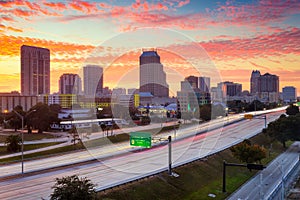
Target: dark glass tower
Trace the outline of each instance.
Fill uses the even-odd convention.
[[[166,81],[166,74],[163,69],[163,65],[160,62],[160,56],[158,55],[156,50],[143,50],[143,52],[141,56],[140,57],[140,92],[149,92],[155,97],[169,97],[169,87]]]

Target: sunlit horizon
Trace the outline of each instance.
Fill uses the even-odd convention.
[[[138,79],[133,79],[129,76],[136,76],[139,65],[139,57],[143,48],[151,47],[157,48],[164,68],[167,73],[167,80],[171,87],[170,96],[180,89],[180,83],[187,75],[205,76],[209,75],[213,80],[216,75],[219,80],[241,83],[244,90],[249,90],[251,70],[259,70],[262,74],[269,73],[279,76],[279,92],[286,86],[293,86],[297,88],[297,95],[300,96],[300,70],[299,66],[300,56],[299,46],[300,42],[300,0],[275,2],[262,0],[235,2],[231,1],[218,1],[200,2],[195,0],[147,1],[112,1],[108,0],[99,2],[89,1],[42,1],[0,1],[0,9],[2,14],[0,18],[0,92],[20,91],[20,46],[27,45],[48,48],[51,54],[50,68],[51,72],[51,93],[58,92],[58,80],[63,73],[80,73],[81,68],[92,61],[108,70],[104,70],[104,86],[129,88],[138,87]],[[205,72],[205,61],[198,59],[199,64],[195,60],[195,45],[202,49],[209,63]],[[186,52],[183,57],[177,52]],[[93,57],[95,50],[100,53]],[[211,87],[216,86],[216,82],[212,82]],[[210,68],[214,73],[210,75]]]

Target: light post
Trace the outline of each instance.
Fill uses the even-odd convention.
[[[21,137],[21,142],[22,140],[21,145],[21,173],[24,174],[24,116],[23,116],[19,113],[14,110],[13,111],[16,115],[17,113],[17,116],[21,118],[22,122]],[[35,110],[34,110],[30,111],[30,112],[26,114],[26,116],[33,112],[37,111]]]
[[[16,115],[17,113],[17,116],[21,118],[22,122],[21,137],[21,173],[24,174],[24,132],[23,134],[24,126],[24,116],[23,116],[14,110],[13,111]]]
[[[5,129],[6,120],[6,116],[8,112],[8,110],[6,108],[4,111],[4,116],[3,125],[3,129]]]

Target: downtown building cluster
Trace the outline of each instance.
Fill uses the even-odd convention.
[[[226,81],[218,83],[216,87],[211,87],[211,82],[210,77],[204,77],[191,75],[187,77],[179,83],[181,88],[177,93],[177,97],[169,98],[169,86],[167,82],[167,76],[157,50],[153,49],[143,49],[139,59],[139,88],[129,88],[126,93],[126,88],[115,88],[111,89],[104,87],[103,68],[97,65],[87,65],[83,67],[83,79],[77,74],[67,73],[60,76],[58,93],[50,94],[50,49],[23,45],[21,48],[21,94],[17,92],[7,93],[0,94],[0,108],[2,111],[7,110],[12,110],[16,105],[21,105],[25,111],[29,109],[38,102],[42,102],[48,104],[59,104],[62,108],[69,109],[76,105],[82,108],[90,109],[100,107],[109,107],[112,103],[130,107],[148,106],[175,105],[180,110],[184,112],[188,112],[201,105],[218,102],[224,102],[234,100],[239,100],[249,102],[256,100],[266,103],[291,103],[297,101],[297,92],[295,87],[291,86],[284,87],[281,94],[279,91],[279,77],[268,73],[262,75],[256,70],[252,71],[250,82],[250,91],[242,91],[242,84]]]

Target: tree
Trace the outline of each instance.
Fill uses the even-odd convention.
[[[27,125],[38,129],[38,133],[43,133],[43,131],[45,131],[49,129],[51,123],[56,120],[56,118],[57,114],[54,112],[52,112],[47,104],[39,103],[38,103],[27,112],[31,114],[27,116]],[[33,112],[31,111],[36,110]]]
[[[296,114],[298,115],[293,115],[286,117],[285,115],[281,115],[279,119],[270,123],[269,122],[268,128],[264,129],[263,132],[267,133],[269,136],[273,138],[282,143],[283,147],[286,148],[286,141],[291,140],[299,140],[300,138],[300,114]]]
[[[211,120],[211,104],[206,104],[201,106],[200,107],[200,117],[203,121],[207,121]]]
[[[73,127],[69,130],[69,134],[70,133],[72,138],[71,143],[72,141],[74,146],[76,143],[76,141],[81,141],[77,130],[75,126],[71,126]]]
[[[11,135],[6,138],[5,143],[7,146],[7,151],[10,152],[16,152],[20,151],[21,147],[20,143],[22,142],[21,137],[18,135]]]
[[[292,104],[290,104],[286,110],[286,114],[289,115],[297,115],[295,114],[299,113],[299,107]]]
[[[240,160],[241,162],[250,163],[254,163],[258,161],[261,162],[262,159],[266,157],[266,150],[258,145],[251,145],[251,143],[249,140],[245,140],[245,141],[230,148],[231,152],[232,152],[233,156]]]
[[[56,178],[56,184],[51,188],[55,190],[53,192],[50,196],[50,200],[89,200],[96,199],[96,192],[94,188],[96,185],[93,184],[90,180],[85,177],[84,178],[80,178],[76,175],[71,175],[73,176],[68,176],[60,178]]]
[[[249,104],[245,106],[245,111],[249,112],[251,111],[255,111],[262,110],[267,107],[266,106],[266,105],[258,100],[255,100],[253,101]]]

